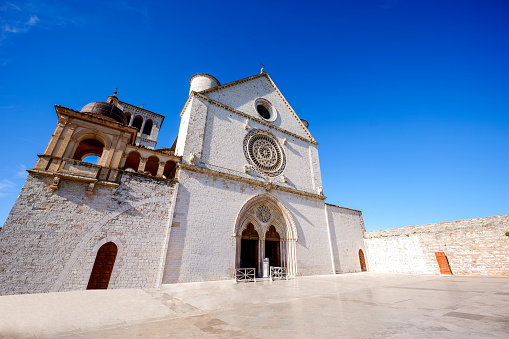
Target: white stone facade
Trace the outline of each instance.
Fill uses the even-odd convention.
[[[50,142],[57,151],[43,155],[29,176],[0,234],[0,294],[60,291],[87,288],[103,245],[112,242],[118,249],[107,288],[152,287],[170,283],[233,279],[235,270],[250,265],[261,275],[263,257],[270,257],[270,265],[284,267],[289,276],[361,271],[358,252],[364,249],[363,236],[364,228],[361,212],[326,204],[323,194],[317,143],[267,74],[261,74],[224,85],[211,76],[201,74],[192,78],[190,95],[181,113],[181,124],[175,147],[153,150],[164,116],[121,102],[113,95],[108,101],[130,114],[125,126],[89,113],[82,113],[61,107],[58,112],[64,138],[55,133]],[[83,163],[73,155],[75,150],[67,147],[68,159],[61,159],[54,155],[70,140],[77,140],[86,154],[86,147],[100,147],[92,140],[92,146],[83,146],[82,139],[73,138],[74,129],[67,115],[80,121],[80,125],[97,123],[100,130],[121,135],[130,142],[108,145],[118,156],[111,169]],[[141,133],[149,118],[153,124],[150,135]],[[133,129],[133,119],[138,116],[143,118],[143,124]],[[116,173],[102,179],[96,173],[109,173]],[[84,178],[83,169],[89,169]]]

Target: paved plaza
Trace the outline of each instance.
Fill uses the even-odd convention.
[[[303,277],[285,281],[266,281],[236,284],[229,281],[164,285],[160,289],[141,290],[137,289],[81,291],[0,297],[0,337],[103,338],[197,338],[203,337],[224,338],[339,338],[509,338],[509,277],[459,277],[362,273]]]

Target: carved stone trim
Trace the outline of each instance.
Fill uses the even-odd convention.
[[[258,186],[263,188],[267,188],[267,184],[270,184],[270,188],[276,190],[290,193],[307,197],[322,200],[326,200],[326,197],[324,196],[309,192],[287,187],[281,186],[275,184],[248,178],[243,177],[206,168],[182,163],[177,163],[178,169],[184,169],[199,173],[207,174],[208,175],[221,177],[230,180],[239,182],[243,182],[254,186]]]

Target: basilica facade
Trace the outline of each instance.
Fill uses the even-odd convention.
[[[259,74],[222,85],[210,74],[197,74],[190,79],[190,93],[180,114],[181,120],[178,136],[165,147],[158,147],[158,134],[165,116],[120,101],[116,94],[109,97],[106,102],[92,102],[79,111],[56,105],[57,125],[45,151],[39,157],[33,169],[28,170],[27,180],[0,234],[0,294],[9,294],[105,288],[154,288],[162,284],[232,279],[239,269],[253,269],[256,275],[262,275],[264,263],[283,270],[289,276],[358,272],[366,269],[362,213],[357,210],[327,204],[322,185],[317,142],[311,135],[307,121],[300,119],[267,73],[263,71]]]

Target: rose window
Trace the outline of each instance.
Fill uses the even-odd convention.
[[[271,176],[277,176],[283,172],[285,165],[285,157],[276,139],[263,130],[252,130],[246,137],[244,141],[244,150],[246,157],[254,166],[255,170]]]
[[[266,206],[265,205],[262,205],[258,206],[256,214],[258,219],[263,222],[265,222],[265,223],[269,221],[271,217],[270,209]]]

